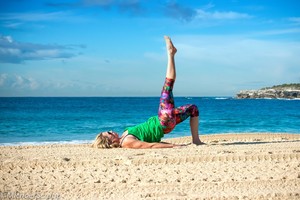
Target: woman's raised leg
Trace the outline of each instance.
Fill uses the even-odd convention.
[[[172,93],[174,83],[176,78],[175,60],[174,57],[177,50],[174,46],[171,40],[168,36],[165,36],[166,48],[168,57],[168,61],[166,73],[166,77],[164,85],[161,94],[160,102],[159,106],[158,115],[159,119],[164,131],[164,133],[168,133],[173,130],[176,125],[176,120],[174,112],[173,113],[174,108],[174,104],[173,91]]]
[[[165,83],[162,90],[160,101],[159,109],[158,113],[159,119],[164,131],[164,133],[168,133],[172,131],[177,124],[181,122],[190,117],[190,124],[192,136],[192,142],[197,145],[201,144],[198,133],[199,119],[199,113],[198,109],[196,105],[188,105],[177,108],[175,108],[174,103],[173,92],[173,87],[176,77],[175,58],[174,58],[177,51],[171,40],[168,36],[165,36],[166,48],[167,49],[168,61]]]
[[[167,53],[168,57],[168,61],[166,77],[175,81],[176,77],[175,60],[175,58],[174,57],[177,51],[177,50],[174,46],[171,40],[168,36],[164,36],[166,44]]]

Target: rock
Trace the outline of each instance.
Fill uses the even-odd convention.
[[[251,90],[243,90],[236,94],[236,98],[241,99],[258,99],[262,98],[279,99],[277,98],[291,99],[300,98],[300,90],[296,89],[286,88],[281,88],[277,89],[269,89]]]

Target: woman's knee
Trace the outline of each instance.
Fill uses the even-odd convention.
[[[199,110],[197,106],[198,105],[192,104],[190,106],[191,113],[191,117],[198,117],[199,115]]]

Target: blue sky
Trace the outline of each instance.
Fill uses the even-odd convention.
[[[177,69],[177,78],[174,90],[175,96],[233,96],[241,89],[253,89],[285,83],[300,83],[300,0],[220,0],[177,1],[137,0],[60,0],[10,0],[0,2],[0,96],[159,96],[164,79],[167,60],[163,35],[170,35],[178,50],[176,59]]]

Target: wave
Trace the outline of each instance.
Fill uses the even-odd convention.
[[[51,141],[35,142],[18,142],[4,143],[0,143],[0,146],[37,146],[44,145],[65,144],[91,144],[93,140],[74,140],[70,141]]]
[[[295,101],[300,100],[300,98],[289,99],[283,98],[276,98],[279,100],[285,100],[290,101],[297,100]]]
[[[230,98],[222,97],[216,97],[215,100],[226,100]]]

